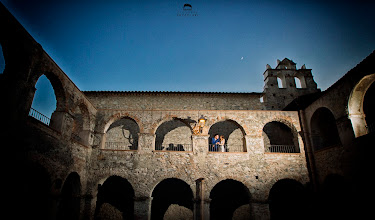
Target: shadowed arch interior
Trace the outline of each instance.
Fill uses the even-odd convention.
[[[185,182],[179,179],[173,178],[169,178],[160,182],[155,188],[152,193],[153,201],[152,199],[151,216],[151,220],[159,220],[163,219],[165,213],[168,208],[171,204],[176,204],[180,206],[183,206],[193,211],[193,206],[194,206],[193,202],[194,196],[193,198],[193,193],[189,185]]]
[[[140,129],[136,121],[131,118],[127,117],[125,117],[118,120],[111,124],[106,133],[106,143],[104,147],[107,149],[130,150],[134,150],[138,149],[138,144]]]
[[[291,179],[283,179],[276,182],[272,187],[269,194],[269,206],[271,217],[271,219],[306,219],[307,197],[306,191],[303,185],[299,182],[295,180]]]
[[[186,147],[192,144],[192,136],[191,138],[192,132],[191,127],[186,124],[182,119],[175,118],[175,119],[170,120],[163,123],[158,127],[155,133],[156,135],[155,144],[155,148],[158,150],[165,150],[168,148],[173,148],[178,146],[185,150],[189,148]]]
[[[210,135],[209,140],[209,144],[211,144],[211,141],[215,134],[223,135],[226,141],[226,145],[228,146],[228,150],[226,150],[230,152],[233,151],[245,152],[246,150],[246,146],[244,136],[245,136],[245,132],[243,128],[236,122],[232,120],[224,120],[226,121],[221,121],[214,124],[210,127],[208,134]]]
[[[215,185],[215,187],[211,190],[210,195],[211,202],[210,205],[210,219],[214,220],[219,219],[232,219],[233,214],[236,209],[243,205],[250,203],[250,193],[247,187],[242,183],[238,181],[230,179],[222,181]]]
[[[70,219],[73,220],[78,220],[80,216],[80,208],[81,188],[80,177],[76,172],[72,172],[66,179],[61,192],[61,200],[58,207],[58,215],[57,219],[60,220]]]
[[[334,116],[330,110],[324,107],[321,107],[315,111],[311,119],[311,129],[312,141],[314,149],[315,150],[323,149],[324,148],[341,144],[340,138],[338,132],[335,119]]]
[[[134,198],[133,200],[135,194],[132,185],[125,179],[121,177],[117,176],[111,176],[101,185],[98,186],[98,190],[96,206],[95,215],[95,219],[99,219],[98,216],[103,216],[103,213],[100,213],[101,207],[104,203],[108,203],[122,213],[123,219],[133,219],[134,215]]]

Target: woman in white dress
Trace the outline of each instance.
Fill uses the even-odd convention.
[[[219,146],[219,152],[225,152],[225,139],[223,135],[221,135],[220,138],[220,140],[218,144]]]

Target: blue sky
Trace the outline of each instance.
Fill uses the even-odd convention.
[[[208,0],[132,1],[109,0],[105,1],[85,0],[81,1],[65,0],[50,1],[42,0],[0,0],[11,12],[81,90],[180,91],[256,92],[263,91],[263,74],[266,64],[276,67],[276,58],[281,60],[286,57],[296,62],[299,69],[305,63],[307,68],[311,68],[319,88],[324,90],[357,64],[375,49],[375,20],[373,16],[375,5],[372,1],[291,1],[235,1]],[[192,12],[198,16],[179,16],[185,3],[192,4]]]

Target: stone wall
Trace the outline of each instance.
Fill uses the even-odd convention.
[[[185,92],[104,92],[106,91],[100,92],[86,91],[84,93],[97,108],[104,109],[118,109],[141,110],[219,110],[259,110],[263,109],[263,103],[260,102],[260,98],[262,97],[263,93],[225,93]]]

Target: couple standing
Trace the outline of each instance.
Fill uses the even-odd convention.
[[[218,134],[215,134],[214,137],[213,136],[211,143],[212,141],[212,147],[213,149],[211,150],[218,152],[225,152],[225,139],[223,135],[220,135],[220,138]]]

